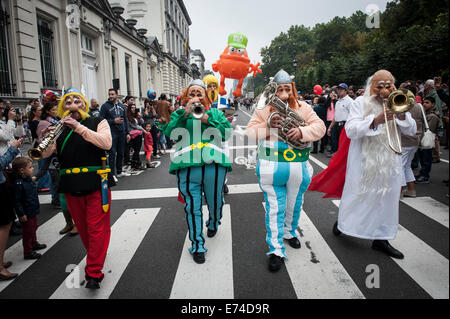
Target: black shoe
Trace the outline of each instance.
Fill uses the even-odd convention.
[[[207,236],[210,238],[214,237],[216,235],[217,231],[218,230],[212,230],[208,228],[207,232]]]
[[[228,187],[225,183],[223,187],[223,192],[224,194],[228,194],[229,192],[229,191]]]
[[[322,149],[318,151],[320,152],[318,153],[324,153],[324,149]]]
[[[100,283],[99,285],[100,280],[95,278],[89,277],[88,276],[87,281],[85,288],[92,289],[99,289],[100,287]]]
[[[301,248],[301,244],[299,240],[297,240],[299,239],[294,237],[292,238],[288,240],[287,240],[290,246],[295,249],[299,249]]]
[[[276,272],[280,270],[282,265],[284,262],[283,258],[278,256],[274,254],[271,254],[269,258],[269,263],[268,265],[269,271],[274,272]]]
[[[338,229],[338,222],[336,222],[333,227],[333,233],[335,236],[339,236],[343,233]]]
[[[201,264],[205,263],[205,254],[202,252],[195,252],[197,253],[193,253],[193,258],[194,262],[198,263],[196,264]]]
[[[427,178],[423,176],[419,176],[416,180],[415,183],[418,184],[429,184],[429,178]]]
[[[29,260],[39,259],[42,255],[41,254],[34,251],[32,253],[24,257],[24,259]]]
[[[389,256],[393,258],[400,259],[404,259],[404,255],[399,251],[391,246],[387,240],[374,240],[372,245],[372,249],[377,250],[383,252]]]
[[[46,244],[40,244],[38,243],[37,245],[33,247],[34,252],[35,251],[42,250],[48,247],[47,246]]]

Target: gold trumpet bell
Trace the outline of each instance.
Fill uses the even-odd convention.
[[[392,92],[389,96],[384,106],[385,124],[387,132],[389,146],[397,155],[402,155],[401,137],[398,131],[398,127],[396,122],[396,118],[395,114],[402,114],[407,112],[414,107],[415,103],[416,103],[414,94],[410,91],[406,89],[399,89]],[[395,113],[393,117],[392,121],[388,121],[387,116],[387,111],[388,109]],[[392,134],[394,136],[392,139]]]

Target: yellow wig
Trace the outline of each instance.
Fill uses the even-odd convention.
[[[214,99],[212,99],[211,93],[212,92],[208,91],[208,96],[210,100],[212,103],[217,101],[218,100],[219,92],[219,82],[217,78],[215,76],[211,75],[208,75],[203,78],[203,81],[205,84],[207,88],[209,84],[214,83],[216,84],[216,89],[214,92]]]
[[[66,99],[71,95],[76,95],[78,96],[84,101],[85,105],[85,110],[78,110],[81,115],[81,118],[84,120],[89,117],[90,117],[88,113],[89,111],[89,104],[83,94],[78,90],[74,88],[69,88],[68,90],[64,92],[64,94],[59,103],[58,108],[57,116],[60,118],[63,118],[68,115],[71,111],[69,110],[64,110],[64,104]]]

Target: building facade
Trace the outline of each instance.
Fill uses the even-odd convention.
[[[25,106],[29,99],[39,97],[44,90],[49,89],[61,92],[63,88],[73,86],[84,89],[87,99],[96,98],[101,105],[108,97],[108,88],[117,87],[120,96],[130,95],[136,97],[138,106],[142,106],[148,89],[154,87],[162,87],[162,71],[163,53],[157,39],[149,39],[145,30],[139,30],[121,16],[121,10],[113,9],[107,0],[0,0],[0,97],[11,100],[16,106]]]
[[[193,73],[190,65],[189,32],[189,27],[192,23],[183,1],[184,0],[142,0],[138,1],[116,0],[109,0],[112,7],[122,6],[125,10],[123,14],[126,21],[131,20],[136,23],[136,27],[149,30],[151,34],[161,43],[161,47],[163,58],[161,65],[162,71],[162,83],[161,90],[157,90],[158,94],[165,93],[169,98],[174,99],[181,93],[182,89],[188,85],[193,78]]]
[[[197,50],[191,50],[191,54],[190,59],[191,67],[196,66],[196,69],[198,69],[198,74],[199,72],[198,78],[202,78],[206,75],[205,72],[205,68],[204,64],[205,62],[205,58],[203,54],[200,49],[195,49]]]

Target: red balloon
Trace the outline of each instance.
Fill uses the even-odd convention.
[[[321,95],[323,91],[322,87],[320,85],[316,85],[315,87],[314,85],[314,93],[317,95]]]

